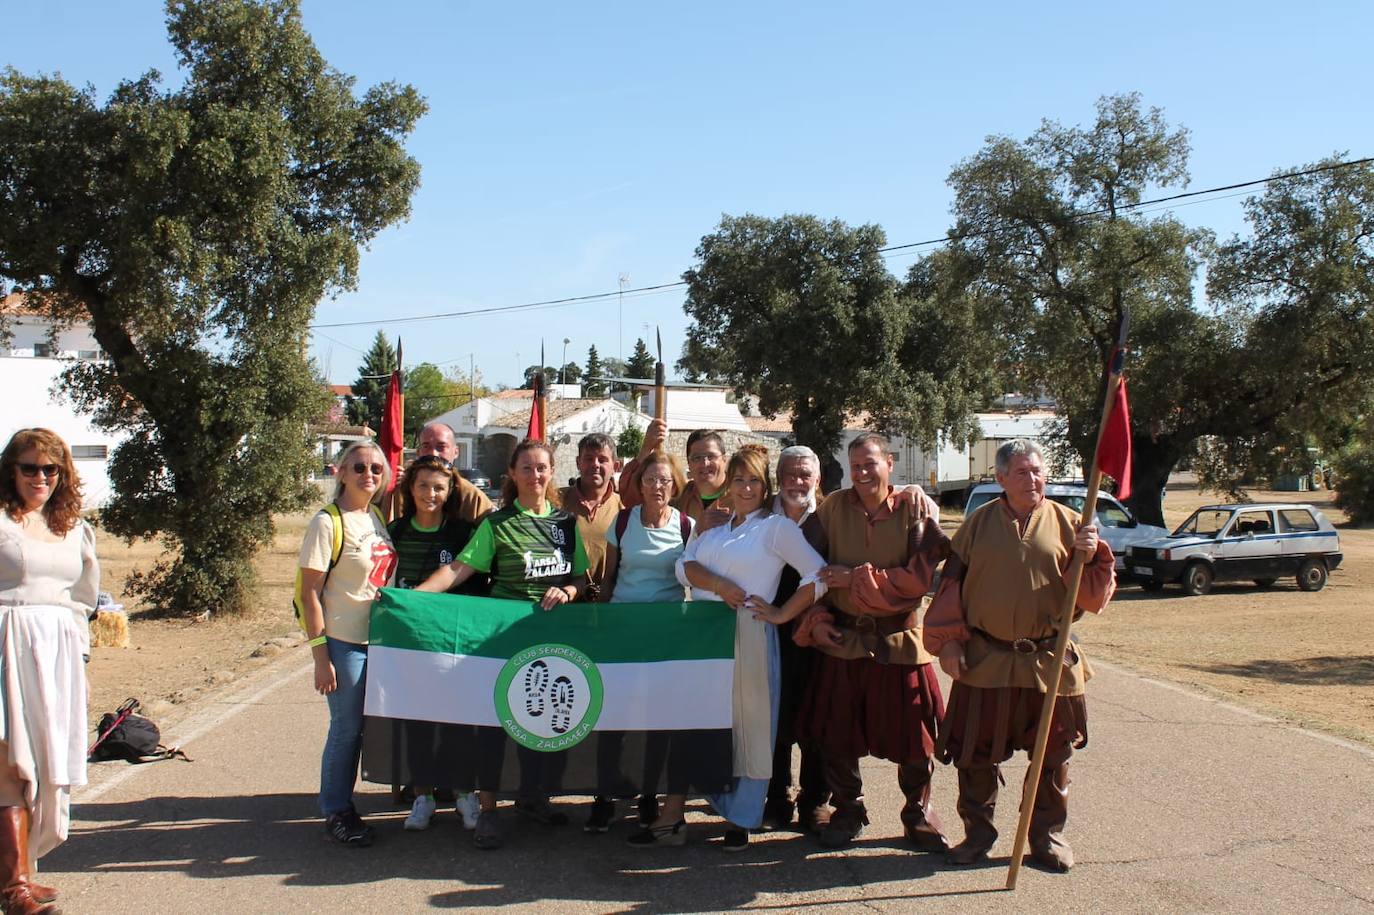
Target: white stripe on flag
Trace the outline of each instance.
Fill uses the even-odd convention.
[[[506,663],[504,659],[455,655],[373,645],[368,652],[365,715],[498,727],[493,695],[497,677]],[[733,658],[597,665],[604,685],[604,706],[595,730],[653,730],[728,729],[732,726]]]

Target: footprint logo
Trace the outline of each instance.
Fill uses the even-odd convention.
[[[566,733],[570,727],[575,701],[575,692],[572,682],[568,677],[560,675],[552,683],[552,706],[550,724],[552,731],[558,734]]]
[[[547,663],[541,659],[534,662],[528,667],[525,673],[525,701],[527,714],[531,717],[541,717],[545,710],[549,678],[549,672]]]

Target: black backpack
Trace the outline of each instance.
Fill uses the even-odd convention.
[[[143,763],[177,757],[190,761],[189,757],[177,747],[165,747],[161,742],[160,728],[151,720],[133,713],[139,706],[137,699],[129,699],[114,712],[104,714],[97,727],[98,738],[88,752],[88,761],[95,762],[114,760],[125,760],[131,763]]]

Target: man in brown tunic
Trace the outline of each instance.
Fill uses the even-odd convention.
[[[460,474],[455,474],[455,492],[449,503],[449,514],[453,518],[475,524],[495,508],[490,499]],[[423,427],[419,435],[417,456],[433,455],[452,465],[458,456],[455,432],[446,423],[432,422]]]
[[[1113,556],[1092,525],[1080,525],[1077,513],[1044,497],[1045,469],[1039,447],[1026,440],[1012,440],[997,450],[995,475],[1005,494],[967,517],[952,542],[953,556],[944,568],[940,589],[925,618],[925,647],[939,656],[942,668],[955,680],[937,750],[940,760],[957,766],[959,781],[958,811],[965,825],[966,839],[949,852],[950,863],[971,864],[985,859],[997,837],[993,819],[1000,778],[998,766],[1017,750],[1032,751],[1050,666],[1054,662],[1055,624],[1067,592],[1065,577],[1075,549],[1087,554],[1076,610],[1100,613],[1114,592]],[[1029,834],[1033,859],[1048,869],[1063,873],[1073,865],[1072,851],[1062,835],[1067,820],[1068,764],[1074,748],[1086,746],[1087,724],[1084,685],[1091,672],[1078,647],[1071,646],[1057,699]]]
[[[614,441],[605,433],[590,433],[578,442],[577,467],[580,475],[573,484],[561,489],[559,494],[561,507],[576,516],[579,530],[589,563],[588,574],[591,585],[591,598],[595,600],[605,576],[607,561],[607,533],[623,506],[613,481],[616,459]]]
[[[813,644],[820,650],[798,720],[798,739],[821,746],[834,812],[820,839],[826,847],[841,848],[857,837],[868,822],[858,762],[868,754],[897,762],[899,784],[907,800],[901,814],[907,838],[923,851],[943,851],[948,847],[930,801],[934,743],[945,708],[930,658],[922,647],[917,611],[933,580],[934,569],[947,553],[948,539],[931,516],[925,495],[902,497],[889,483],[893,460],[888,442],[880,434],[864,433],[848,446],[853,487],[828,496],[818,510],[825,537],[824,553],[832,564],[823,571],[828,588],[824,604],[802,615],[793,637],[799,645]]]

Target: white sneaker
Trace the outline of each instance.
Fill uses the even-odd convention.
[[[427,829],[436,810],[436,804],[432,795],[424,794],[416,797],[411,811],[405,820],[403,826],[405,830],[418,831]]]
[[[468,830],[476,830],[481,805],[476,791],[459,794],[455,803],[455,811],[461,818],[464,828]]]

